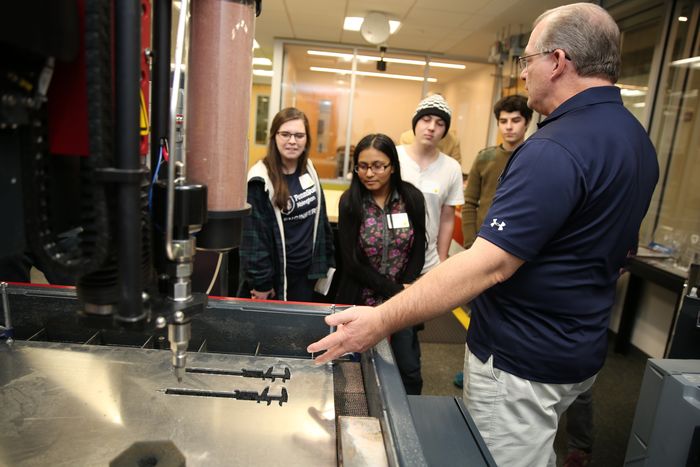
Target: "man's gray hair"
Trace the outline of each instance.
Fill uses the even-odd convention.
[[[620,31],[612,17],[600,6],[590,3],[577,3],[563,6],[546,11],[535,20],[534,26],[546,19],[548,21],[535,46],[538,52],[552,51],[561,48],[572,61],[579,76],[594,76],[609,79],[614,83],[618,81],[620,70]]]

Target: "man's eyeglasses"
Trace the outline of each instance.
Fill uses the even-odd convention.
[[[368,169],[371,169],[373,173],[378,174],[384,173],[386,169],[392,165],[388,164],[385,165],[379,162],[376,162],[371,164],[359,164],[354,166],[354,171],[357,173],[366,173]]]
[[[286,141],[290,139],[293,137],[297,140],[302,140],[306,138],[306,133],[293,133],[285,131],[280,131],[276,133],[281,138]]]
[[[559,49],[554,49],[550,50],[527,55],[517,58],[520,71],[526,70],[529,62],[528,59],[529,58],[537,56],[542,55],[550,54],[554,52]],[[568,60],[572,60],[565,51],[564,52],[565,58]]]

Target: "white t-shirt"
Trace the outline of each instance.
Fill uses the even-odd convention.
[[[426,205],[426,235],[428,243],[426,248],[424,268],[421,273],[425,273],[440,263],[437,248],[437,239],[439,230],[441,209],[443,205],[455,206],[464,204],[464,195],[462,185],[462,172],[460,164],[452,158],[440,152],[436,160],[431,163],[425,170],[421,170],[419,166],[408,154],[405,145],[397,146],[401,170],[402,179],[411,183],[423,193]]]

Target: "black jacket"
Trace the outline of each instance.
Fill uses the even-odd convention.
[[[424,265],[426,240],[425,233],[425,208],[423,194],[410,183],[402,182],[404,191],[407,195],[404,200],[409,221],[414,230],[414,241],[409,254],[409,260],[395,282],[379,273],[371,266],[367,257],[357,244],[360,230],[361,216],[355,216],[350,213],[350,191],[345,192],[339,201],[339,245],[342,256],[341,280],[336,297],[336,304],[361,304],[361,292],[364,287],[368,287],[374,290],[387,299],[403,290],[403,284],[413,282],[419,275]]]

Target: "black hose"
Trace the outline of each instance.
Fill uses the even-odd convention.
[[[168,138],[169,115],[170,61],[171,38],[172,4],[171,0],[154,0],[153,9],[153,63],[151,116],[152,120],[151,135],[151,177],[157,168],[162,138]]]
[[[140,0],[121,0],[115,9],[115,100],[116,106],[115,119],[116,143],[115,148],[116,170],[125,174],[138,172],[141,168],[139,152],[140,147],[139,122],[139,108],[141,9]],[[143,283],[141,266],[142,252],[140,190],[140,180],[123,178],[118,185],[118,261],[120,298],[119,302],[118,319],[125,321],[138,321],[144,317],[142,298]]]
[[[49,177],[48,121],[46,103],[31,111],[30,124],[21,130],[23,152],[29,156],[24,158],[23,163],[27,240],[39,264],[53,275],[79,277],[94,272],[107,261],[111,235],[108,200],[104,185],[96,180],[95,171],[110,164],[113,150],[112,131],[110,40],[110,0],[86,1],[85,22],[85,47],[87,90],[89,146],[90,156],[81,161],[80,179],[81,199],[81,225],[68,235],[58,234],[52,229],[50,206],[50,184],[54,182]],[[43,71],[50,70],[52,61],[48,60]]]

